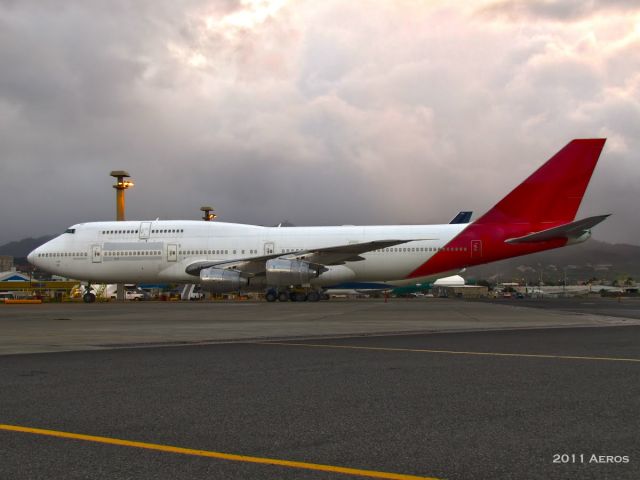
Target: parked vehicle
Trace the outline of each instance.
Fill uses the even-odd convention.
[[[189,300],[201,300],[205,298],[205,296],[204,292],[200,291],[194,291],[189,294]]]
[[[140,301],[145,299],[145,294],[137,290],[132,290],[128,289],[124,291],[125,295],[123,299],[128,300]],[[117,299],[117,292],[113,292],[110,296],[110,299]]]

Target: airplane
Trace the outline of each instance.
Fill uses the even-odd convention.
[[[591,236],[591,229],[610,215],[601,215],[574,220],[606,139],[573,139],[486,213],[471,223],[455,223],[436,225],[343,226],[282,228],[230,223],[178,220],[92,222],[76,224],[29,254],[28,261],[37,267],[55,274],[88,282],[83,299],[87,302],[96,301],[90,283],[200,283],[204,289],[217,293],[240,291],[264,291],[267,301],[318,301],[325,287],[347,282],[381,282],[392,285],[414,284],[461,272],[467,267],[583,242]]]
[[[461,211],[448,223],[453,224],[466,224],[470,222],[473,212],[471,211]]]

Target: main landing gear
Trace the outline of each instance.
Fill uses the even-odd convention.
[[[93,292],[91,288],[91,284],[90,283],[84,288],[83,301],[86,303],[94,303],[96,300],[96,296]]]
[[[269,289],[265,295],[266,302],[274,302],[277,300],[281,302],[293,301],[300,302],[308,301],[312,302],[316,302],[320,300],[328,300],[329,296],[321,291],[309,291],[307,294],[303,291],[281,290]]]

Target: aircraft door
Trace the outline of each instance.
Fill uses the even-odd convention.
[[[471,258],[473,259],[477,259],[482,257],[482,241],[480,240],[472,240],[471,243]]]
[[[274,253],[275,251],[275,247],[273,242],[265,242],[264,245],[264,255],[269,255]]]
[[[148,239],[150,236],[151,226],[151,222],[143,222],[140,224],[139,233],[139,238],[142,239]]]
[[[177,245],[175,244],[168,244],[167,247],[167,258],[168,262],[176,262],[177,260]]]
[[[102,261],[101,249],[101,245],[92,245],[92,263],[101,263]]]

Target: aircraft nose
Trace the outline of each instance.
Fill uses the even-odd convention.
[[[33,265],[35,265],[36,251],[35,249],[34,251],[30,252],[27,257],[28,262],[32,264]]]

